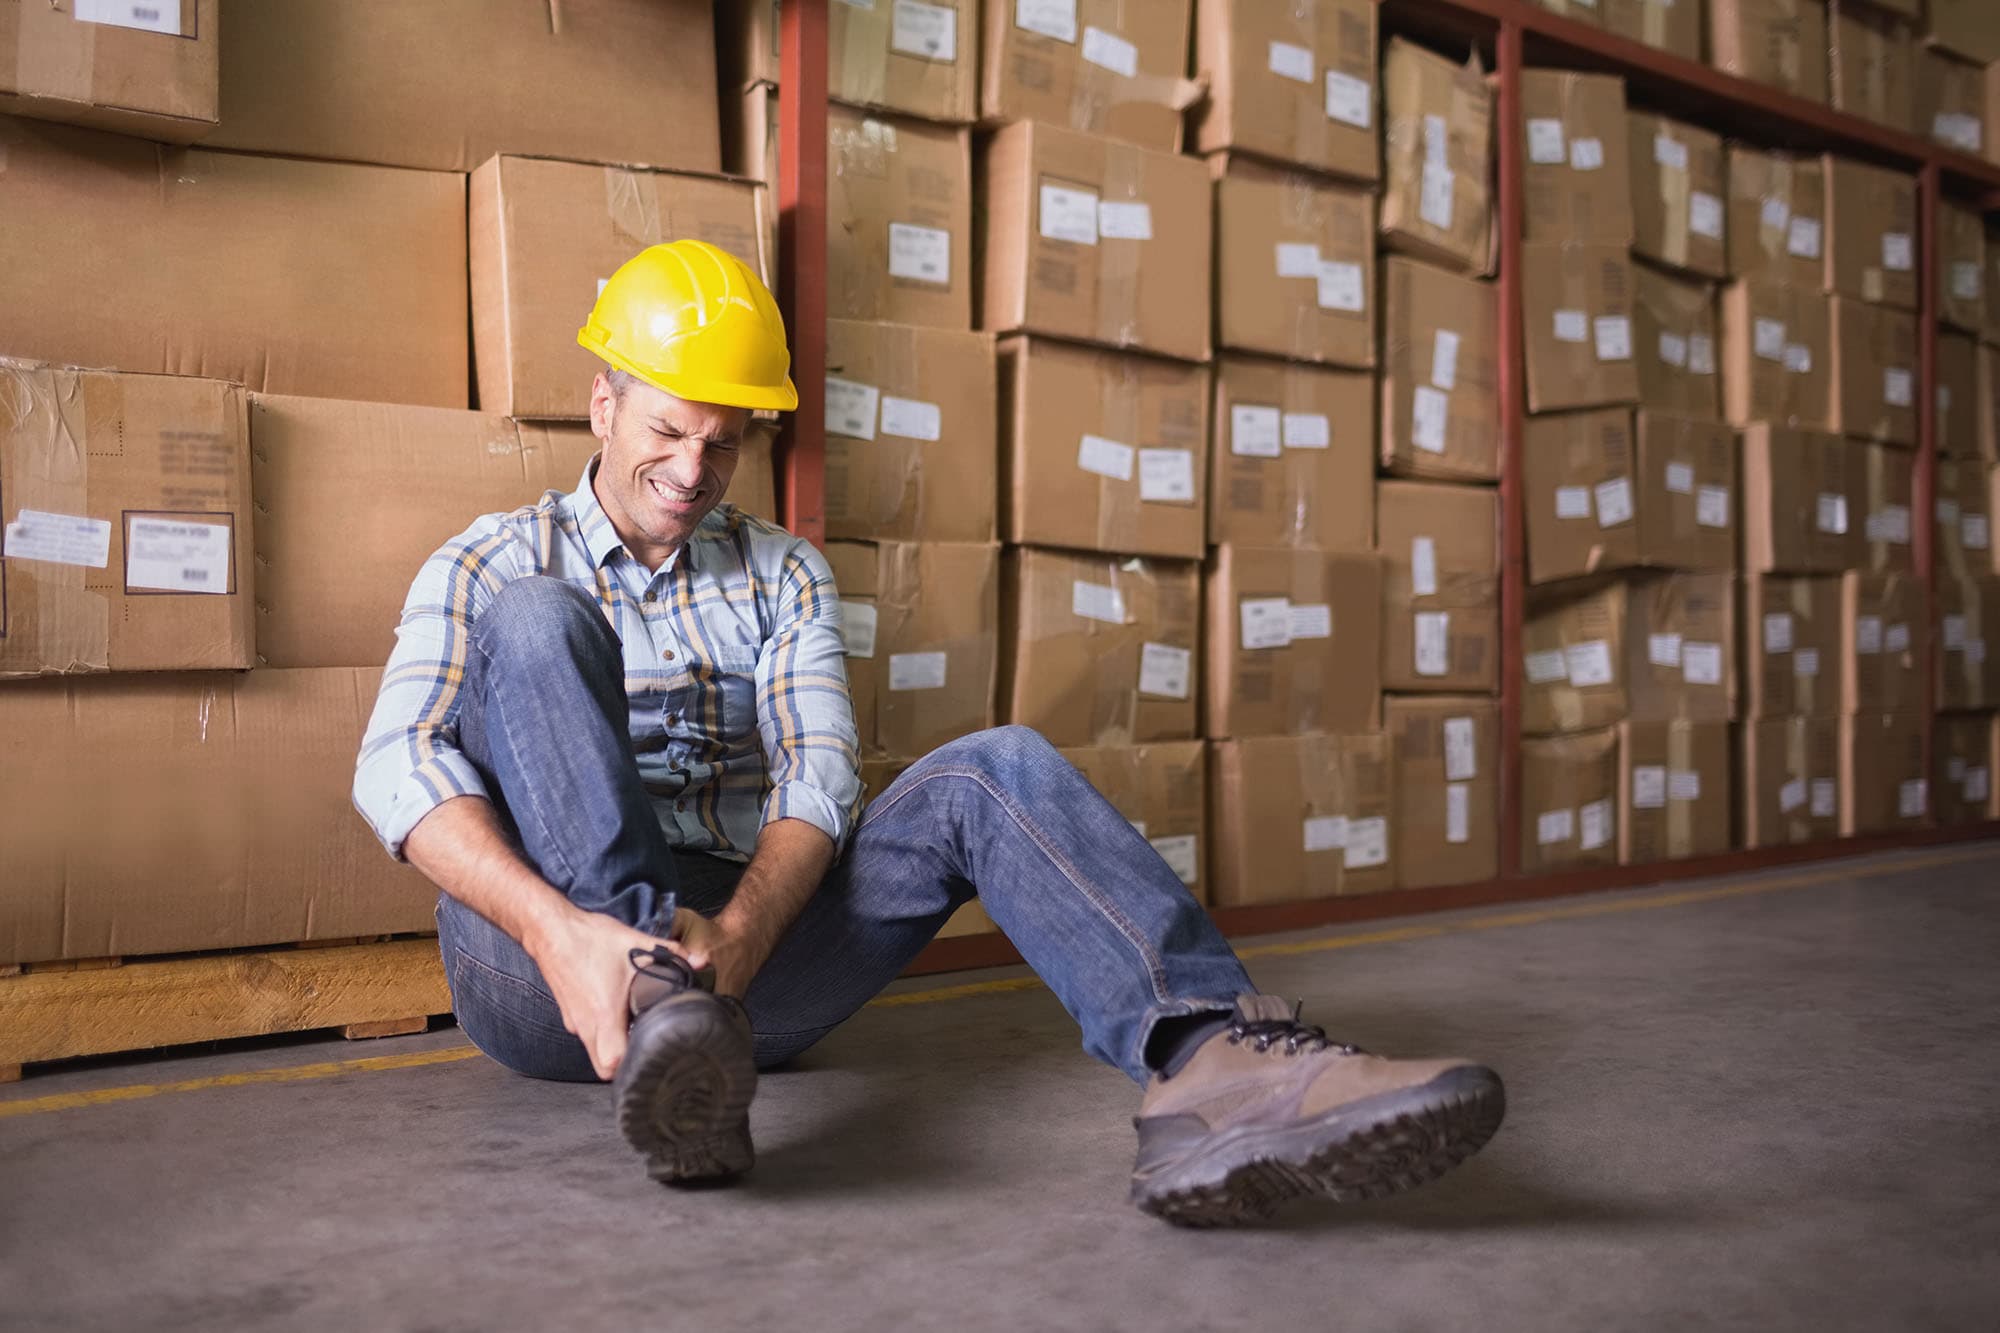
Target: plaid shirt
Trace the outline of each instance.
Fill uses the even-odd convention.
[[[471,626],[502,585],[533,574],[558,577],[592,594],[622,641],[632,737],[643,781],[672,846],[746,860],[765,822],[801,818],[843,845],[859,810],[858,738],[845,676],[839,606],[830,567],[809,543],[724,503],[709,514],[681,550],[653,574],[628,553],[593,493],[594,459],[572,493],[550,491],[534,506],[481,518],[428,559],[410,590],[357,766],[353,800],[390,853],[400,858],[408,832],[434,807],[458,795],[487,795],[485,783],[457,745],[456,727]]]

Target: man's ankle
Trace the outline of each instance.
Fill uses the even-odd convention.
[[[1164,1077],[1171,1077],[1183,1068],[1202,1044],[1229,1027],[1230,1015],[1227,1011],[1205,1011],[1197,1013],[1163,1018],[1156,1022],[1148,1039],[1144,1058],[1148,1068]]]

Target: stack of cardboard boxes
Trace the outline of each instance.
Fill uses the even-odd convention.
[[[612,266],[666,235],[702,234],[762,264],[760,191],[710,177],[719,162],[707,0],[590,7],[552,28],[541,0],[355,0],[274,6],[187,0],[164,5],[27,6],[0,37],[0,205],[12,243],[0,261],[0,382],[0,705],[0,964],[241,946],[428,929],[432,903],[420,877],[384,856],[349,803],[355,755],[409,582],[426,555],[475,516],[573,487],[595,443],[582,422],[593,365],[570,338]],[[744,461],[742,488],[769,513],[768,453]]]

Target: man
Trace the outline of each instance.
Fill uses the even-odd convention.
[[[358,765],[355,800],[386,846],[439,884],[440,944],[461,1026],[495,1061],[535,1078],[612,1081],[619,1126],[662,1182],[731,1177],[753,1163],[747,1112],[758,1074],[809,1048],[901,972],[955,909],[975,896],[1081,1025],[1086,1049],[1144,1086],[1132,1199],[1152,1214],[1195,1226],[1255,1219],[1291,1196],[1373,1197],[1426,1180],[1473,1153],[1496,1131],[1505,1103],[1498,1078],[1465,1061],[1393,1062],[1330,1041],[1279,998],[1258,994],[1201,907],[1138,832],[1035,732],[1007,726],[955,741],[914,764],[861,814],[856,730],[845,680],[839,606],[827,562],[809,543],[722,504],[752,410],[796,407],[783,325],[770,294],[747,266],[712,245],[685,240],[644,250],[607,281],[578,340],[607,364],[593,382],[590,425],[602,445],[573,492],[477,521],[428,560],[412,587]]]

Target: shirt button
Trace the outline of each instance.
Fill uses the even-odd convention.
[[[675,655],[674,651],[670,649],[665,649],[662,654],[663,660],[672,661]]]
[[[669,726],[678,725],[680,719],[678,713],[671,712],[667,714],[665,721]]]
[[[687,807],[687,803],[685,799],[677,801],[676,808],[678,811],[685,812]]]

